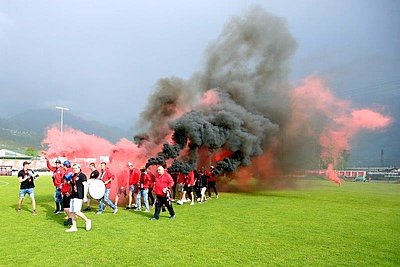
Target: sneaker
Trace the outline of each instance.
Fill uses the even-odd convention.
[[[67,226],[72,225],[72,220],[73,219],[69,218],[68,219],[64,221],[64,226]]]
[[[216,195],[216,199],[218,199],[218,195]]]
[[[37,214],[38,213],[34,210],[32,213],[32,215],[36,216]]]
[[[89,219],[85,222],[85,228],[87,231],[91,230],[92,225],[91,224],[92,221]]]
[[[147,209],[143,212],[151,212],[149,211],[151,210]]]
[[[72,227],[70,228],[65,230],[65,232],[76,232],[77,230],[77,228],[76,227]]]
[[[130,210],[130,207],[126,207],[126,210]]]
[[[99,215],[103,213],[102,211],[99,211],[95,214]]]
[[[183,202],[181,201],[177,201],[178,206],[179,205],[183,205]]]
[[[21,213],[21,209],[18,209],[18,213]]]
[[[170,215],[169,219],[173,219],[177,216],[175,214],[171,216]]]
[[[133,210],[137,212],[140,211],[142,210],[138,208],[137,208]]]
[[[160,219],[153,217],[149,219],[152,221],[157,220],[158,220]]]
[[[113,212],[113,214],[116,214],[118,212],[118,208],[115,208]]]
[[[56,210],[52,213],[55,214],[59,214],[61,212],[58,210]]]
[[[90,211],[91,209],[91,207],[87,207],[82,211]]]
[[[190,205],[194,205],[194,201],[193,203],[192,201]]]

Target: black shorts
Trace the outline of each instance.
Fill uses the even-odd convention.
[[[186,191],[188,193],[192,193],[193,191],[193,186],[189,186],[185,185],[184,187],[184,191]]]
[[[62,200],[63,208],[70,208],[70,203],[71,197],[69,197],[65,195],[63,195]]]

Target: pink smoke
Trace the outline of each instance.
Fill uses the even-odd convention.
[[[201,101],[200,99],[200,104],[206,106],[210,106],[219,104],[220,100],[218,94],[213,90],[207,90],[202,96]]]
[[[73,158],[93,158],[93,157],[97,158],[100,156],[109,156],[109,153],[113,146],[110,142],[102,138],[98,137],[94,135],[89,135],[79,131],[70,128],[64,131],[62,137],[59,130],[55,127],[48,129],[47,134],[45,138],[42,142],[42,145],[48,146],[47,155],[49,158],[54,157],[62,157],[70,159]]]
[[[328,178],[329,179],[334,182],[340,186],[341,185],[341,181],[337,174],[333,169],[333,164],[328,164],[327,170],[326,174]]]
[[[303,84],[295,88],[292,95],[293,107],[293,117],[291,123],[288,128],[289,134],[294,136],[301,134],[312,136],[319,135],[318,139],[322,149],[321,156],[332,163],[332,168],[341,156],[342,151],[350,149],[350,140],[356,136],[360,131],[365,130],[373,131],[383,129],[389,126],[393,119],[383,115],[376,111],[369,109],[353,109],[350,101],[343,100],[335,97],[330,90],[325,86],[321,80],[315,77],[310,77],[305,80]],[[337,182],[337,178],[332,174],[327,176],[333,181]],[[323,129],[318,129],[319,125],[323,125]]]

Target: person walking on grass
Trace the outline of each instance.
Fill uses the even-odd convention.
[[[217,178],[215,174],[213,173],[214,169],[214,166],[211,166],[210,168],[209,177],[207,183],[207,188],[209,199],[211,199],[211,190],[212,188],[214,192],[217,199],[218,199],[218,194],[216,186]]]
[[[161,207],[164,205],[166,206],[168,210],[170,215],[169,219],[174,219],[175,217],[175,213],[173,209],[172,204],[170,200],[170,191],[174,184],[172,177],[166,172],[163,166],[159,166],[157,169],[158,175],[156,176],[155,185],[155,192],[156,196],[155,211],[154,216],[149,220],[159,220],[159,216],[161,211]]]
[[[140,172],[131,162],[128,162],[128,185],[129,189],[128,196],[128,204],[126,208],[126,209],[137,208],[136,204],[137,200],[137,185],[139,180]],[[132,207],[132,202],[134,203]]]
[[[31,199],[32,207],[32,213],[33,215],[37,215],[36,210],[36,203],[34,194],[34,190],[35,186],[34,181],[35,177],[31,169],[29,169],[30,162],[25,161],[24,163],[23,161],[23,169],[18,172],[18,180],[20,184],[19,196],[18,207],[18,212],[22,212],[21,211],[23,200],[26,194],[28,194]]]
[[[127,196],[128,196],[127,191],[129,192],[128,183],[128,177],[127,177],[125,172],[120,172],[117,176],[117,183],[118,187],[116,196],[115,197],[115,206],[119,207],[118,206],[118,203],[120,198],[120,196],[126,205],[126,207],[128,207],[128,203],[126,202]]]
[[[94,164],[93,162],[89,164],[89,167],[91,171],[88,182],[88,189],[90,185],[94,180],[95,180],[99,178],[100,174],[96,167],[95,162]],[[90,203],[91,201],[91,197],[89,193],[87,196],[86,208],[82,211],[90,211],[91,209]]]
[[[87,194],[88,188],[86,175],[82,172],[79,164],[73,164],[73,176],[71,182],[71,194],[70,209],[72,221],[72,226],[64,232],[77,232],[77,217],[82,218],[85,222],[85,227],[87,231],[91,230],[91,220],[87,218],[85,214],[81,212],[82,204],[87,201]]]
[[[136,207],[135,211],[141,211],[141,199],[143,196],[143,200],[145,207],[145,212],[149,212],[150,211],[148,198],[149,184],[151,180],[150,176],[148,175],[145,166],[140,169],[141,172],[137,186],[138,186],[137,203],[136,202],[137,209]]]
[[[49,170],[53,172],[52,178],[53,184],[55,187],[54,199],[56,206],[56,210],[55,208],[54,214],[57,214],[62,213],[63,208],[62,205],[62,200],[61,185],[64,173],[64,169],[62,167],[61,161],[57,158],[55,162],[55,166],[51,166],[49,159],[45,156],[47,167]]]
[[[117,206],[114,205],[114,204],[109,198],[111,187],[112,180],[114,179],[114,175],[111,172],[106,166],[106,162],[102,162],[101,165],[100,179],[103,181],[106,187],[105,193],[103,198],[101,199],[100,200],[99,205],[99,209],[97,213],[98,214],[102,214],[105,208],[105,204],[104,201],[113,209],[113,213],[116,214],[118,210]]]

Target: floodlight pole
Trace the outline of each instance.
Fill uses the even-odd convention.
[[[59,109],[61,112],[60,122],[60,126],[61,138],[63,135],[63,119],[64,111],[68,111],[69,109],[70,108],[56,106],[56,109]]]

